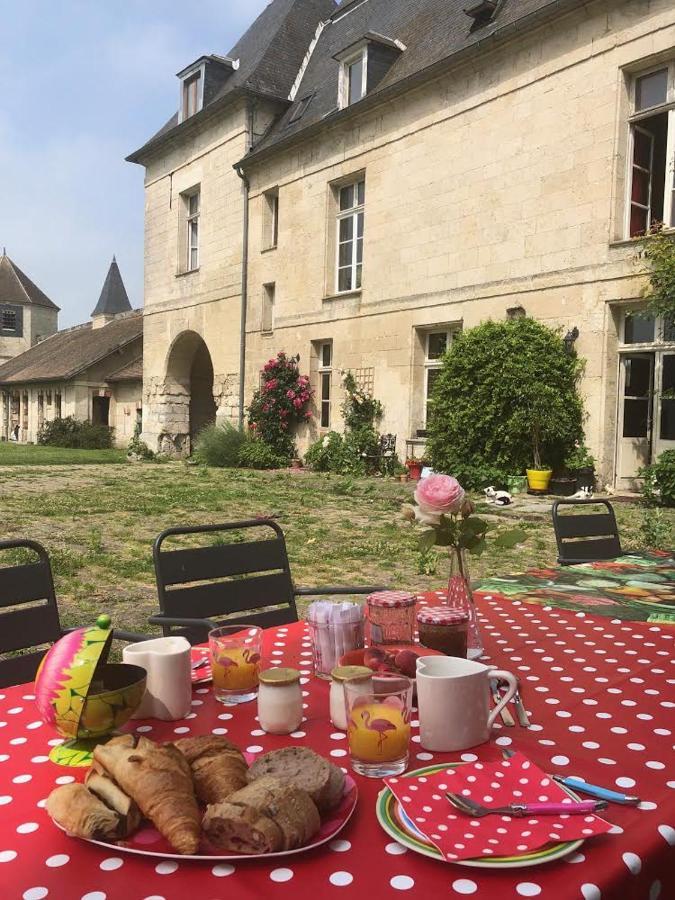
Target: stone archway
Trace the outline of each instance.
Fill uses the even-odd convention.
[[[192,445],[196,436],[202,428],[215,422],[216,418],[217,408],[214,398],[214,373],[212,361],[206,343],[202,340],[195,350],[190,373],[189,433]]]
[[[204,339],[194,331],[185,331],[175,339],[168,353],[163,389],[161,433],[159,437],[159,450],[174,455],[190,455],[195,437],[202,428],[216,420],[217,407],[214,397],[214,371],[210,353]]]

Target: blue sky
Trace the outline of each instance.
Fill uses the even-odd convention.
[[[178,95],[177,71],[206,51],[226,53],[262,9],[268,0],[199,0],[191,3],[163,0],[6,0],[2,5],[3,50],[0,65],[0,244],[23,270],[61,307],[60,328],[87,320],[96,303],[112,256],[116,255],[133,307],[143,305],[143,168],[124,162],[125,155],[142,145],[175,111]]]

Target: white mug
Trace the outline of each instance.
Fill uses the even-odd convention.
[[[146,691],[141,705],[132,718],[154,718],[169,721],[173,721],[184,718],[191,710],[192,687],[191,676],[191,650],[189,642],[183,636],[174,636],[155,639],[128,645],[123,649],[123,662],[143,667],[147,673]]]
[[[500,711],[513,697],[517,689],[517,679],[513,674],[470,660],[451,657],[432,656],[418,658],[416,679],[421,743],[424,748],[431,751],[446,752],[463,750],[484,743],[489,739],[491,727]],[[496,707],[490,712],[490,678],[508,682],[508,690]]]

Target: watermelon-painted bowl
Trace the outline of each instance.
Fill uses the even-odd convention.
[[[82,766],[91,764],[93,747],[126,723],[140,706],[146,688],[146,671],[142,667],[125,664],[110,664],[107,660],[112,640],[109,617],[101,616],[94,627],[83,627],[68,633],[53,645],[42,660],[36,676],[35,687],[36,703],[45,722],[53,726],[66,741],[52,749],[49,757],[59,765]]]

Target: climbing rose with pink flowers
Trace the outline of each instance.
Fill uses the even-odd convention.
[[[256,436],[274,449],[276,453],[289,458],[295,453],[293,432],[298,424],[311,418],[310,406],[313,394],[309,384],[309,377],[299,373],[298,358],[288,356],[281,351],[275,358],[271,359],[262,367],[262,386],[254,395],[248,410],[249,426]]]

